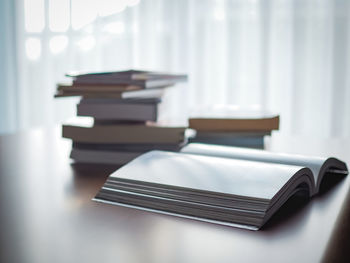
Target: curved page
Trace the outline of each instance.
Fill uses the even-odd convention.
[[[184,147],[180,152],[201,155],[222,157],[229,158],[254,161],[268,163],[284,164],[289,165],[293,165],[310,168],[314,176],[314,181],[317,182],[321,167],[327,159],[323,157],[318,157],[299,155],[292,154],[278,153],[261,150],[248,149],[244,148],[223,146],[192,143]]]
[[[173,186],[240,196],[259,199],[271,200],[278,192],[302,167],[242,160],[231,159],[198,155],[176,153],[157,151],[153,151],[142,155],[118,170],[110,176],[120,179],[138,181],[162,185],[169,188]]]

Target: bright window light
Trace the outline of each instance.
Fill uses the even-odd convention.
[[[25,42],[25,48],[28,59],[32,60],[36,60],[40,58],[41,54],[41,42],[39,38],[29,37]]]
[[[68,30],[70,23],[70,0],[49,0],[49,27],[51,31],[56,32],[64,32]]]
[[[92,36],[87,36],[83,38],[77,42],[78,47],[83,51],[88,51],[90,50],[95,46],[96,42],[95,38]]]
[[[71,21],[72,27],[74,30],[78,30],[91,23],[96,19],[98,12],[98,8],[100,3],[99,1],[89,0],[71,0],[71,4],[72,12]]]
[[[63,35],[61,36],[55,36],[51,38],[49,44],[50,50],[53,54],[57,54],[61,52],[67,47],[68,43],[68,37]]]
[[[94,31],[94,26],[91,24],[84,27],[84,32],[90,34],[92,34]]]
[[[45,15],[44,0],[24,0],[24,12],[25,28],[27,32],[40,32],[44,29],[45,25]]]
[[[134,22],[131,28],[132,32],[135,34],[139,33],[139,24],[135,22],[135,24]]]
[[[127,2],[126,0],[100,0],[98,5],[99,13],[100,16],[107,16],[115,14],[121,12],[126,8]]]
[[[114,22],[112,23],[107,24],[103,27],[103,31],[108,33],[115,34],[120,34],[124,33],[125,29],[125,26],[123,22]]]
[[[219,21],[223,21],[225,18],[225,12],[223,8],[216,8],[214,11],[214,18]]]
[[[128,0],[127,3],[128,1],[127,5],[131,7],[134,6],[138,5],[140,2],[140,0]]]

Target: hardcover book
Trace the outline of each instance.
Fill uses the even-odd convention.
[[[100,164],[123,165],[140,155],[151,150],[157,149],[158,150],[175,151],[179,151],[186,142],[171,144],[156,143],[152,144],[110,144],[88,143],[79,143],[73,141],[72,150],[70,156],[76,163],[89,163]]]
[[[251,109],[244,109],[236,108],[235,105],[213,105],[215,106],[199,108],[192,113],[189,122],[189,127],[198,131],[205,132],[269,132],[279,129],[279,115],[259,110]]]
[[[187,75],[176,74],[172,74],[159,72],[146,71],[134,70],[127,70],[125,71],[106,72],[75,74],[68,74],[66,75],[73,78],[73,85],[83,86],[86,85],[121,85],[137,87],[144,89],[171,86],[179,82],[187,81]]]
[[[172,86],[178,83],[187,81],[187,75],[164,73],[148,71],[130,70],[125,71],[104,72],[82,73],[73,73],[65,75],[73,79],[72,84],[58,84],[57,87],[55,97],[78,96],[101,98],[129,98],[156,97],[160,97],[158,93],[162,91],[167,87]],[[154,92],[144,92],[151,90]]]
[[[209,132],[197,131],[194,137],[189,140],[189,142],[198,143],[212,144],[221,145],[232,146],[252,148],[260,149],[264,149],[264,136],[270,136],[271,132],[267,131],[259,132]]]
[[[62,137],[71,139],[75,142],[84,143],[112,143],[116,144],[121,143],[132,143],[145,144],[160,143],[169,144],[180,143],[184,141],[186,127],[176,126],[165,126],[152,123],[147,123],[146,125],[140,124],[130,124],[108,125],[94,125],[92,126],[90,121],[84,122],[81,120],[71,124],[66,124],[62,126]]]
[[[220,117],[193,117],[189,119],[189,127],[196,130],[203,131],[216,131],[214,132],[223,131],[227,132],[232,131],[264,131],[279,130],[279,115],[274,115],[272,116],[264,116],[248,118],[241,117],[235,118],[234,116]]]
[[[82,91],[78,91],[74,89],[64,91],[62,90],[57,90],[56,94],[54,96],[55,98],[66,97],[79,96],[90,99],[132,99],[137,98],[135,99],[142,98],[161,98],[164,94],[164,89],[160,88],[158,89],[137,90],[115,91],[106,92],[98,91],[88,91],[86,90]]]
[[[99,100],[87,99],[82,99],[77,106],[77,116],[89,116],[101,121],[104,120],[111,120],[134,121],[157,121],[158,111],[158,105],[161,99],[152,99],[154,100],[146,99],[142,100],[132,99],[125,100],[117,99],[112,100],[112,99]]]

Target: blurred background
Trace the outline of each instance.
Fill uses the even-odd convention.
[[[233,104],[239,107],[249,107],[281,114],[280,132],[289,135],[303,135],[319,137],[350,137],[350,74],[350,1],[340,0],[131,0],[0,0],[0,133],[11,133],[38,127],[51,126],[74,116],[77,98],[53,99],[57,82],[65,81],[64,74],[70,71],[105,71],[134,68],[188,74],[189,82],[169,91],[165,99],[169,116],[185,117],[196,107],[211,104]]]

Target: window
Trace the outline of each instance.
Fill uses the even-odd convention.
[[[157,70],[185,73],[189,74],[189,84],[168,91],[166,112],[170,115],[186,116],[195,107],[210,104],[230,104],[266,109],[281,114],[281,132],[325,136],[347,136],[350,132],[350,104],[346,103],[350,98],[349,50],[350,24],[350,1],[312,1],[276,0],[272,1],[238,0],[232,1],[226,0],[139,0],[21,0],[18,6],[16,19],[18,23],[17,41],[18,67],[18,123],[24,128],[60,121],[74,115],[75,102],[69,104],[69,100],[53,100],[55,83],[64,81],[64,74],[71,70],[91,71],[115,70],[129,68]]]

